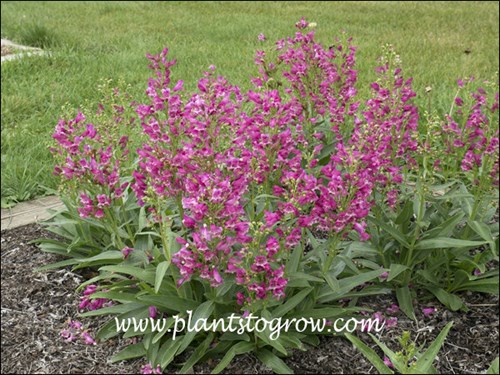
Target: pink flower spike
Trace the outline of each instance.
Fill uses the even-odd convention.
[[[262,33],[261,32],[258,36],[258,40],[261,41],[265,41],[266,39],[265,35]]]
[[[434,307],[430,307],[432,308],[422,308],[422,311],[425,317],[430,318],[432,314],[433,314],[438,310]]]

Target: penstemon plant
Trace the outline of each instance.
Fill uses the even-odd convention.
[[[66,210],[53,217],[48,229],[63,237],[64,241],[40,240],[42,250],[68,256],[67,260],[43,268],[73,265],[74,269],[90,267],[97,273],[81,285],[83,316],[113,316],[96,334],[99,341],[118,335],[121,327],[125,337],[136,341],[112,358],[116,361],[146,356],[145,373],[165,370],[180,354],[189,353],[179,372],[186,373],[198,362],[216,356],[224,356],[213,372],[221,372],[236,355],[250,352],[278,373],[292,372],[281,359],[292,350],[320,342],[317,336],[329,330],[290,329],[276,337],[269,327],[258,331],[255,321],[244,333],[224,332],[219,326],[211,331],[188,331],[176,337],[169,334],[180,319],[230,321],[235,317],[259,316],[268,320],[312,318],[324,320],[357,315],[356,301],[359,297],[391,292],[384,283],[376,282],[386,276],[396,291],[402,310],[411,315],[411,295],[408,286],[417,276],[426,282],[425,287],[443,301],[443,292],[463,290],[477,279],[439,289],[422,269],[421,248],[431,247],[424,236],[434,230],[427,240],[442,241],[440,230],[450,231],[466,217],[449,222],[446,209],[459,203],[450,184],[447,199],[428,201],[429,178],[439,178],[426,172],[425,152],[419,132],[418,108],[412,103],[411,79],[404,80],[398,56],[389,49],[378,71],[379,79],[371,85],[372,97],[363,102],[357,98],[356,49],[349,38],[326,48],[315,41],[315,29],[303,19],[296,24],[297,33],[270,46],[263,35],[258,37],[263,49],[256,52],[257,75],[251,79],[254,87],[246,92],[217,74],[213,65],[204,73],[193,93],[185,92],[183,81],[171,82],[171,72],[177,61],[168,59],[168,48],[156,55],[147,55],[153,73],[146,90],[147,102],[126,104],[122,93],[115,90],[92,117],[80,113],[73,119],[60,121],[53,136],[56,173],[61,175]],[[487,243],[495,246],[494,235],[472,214],[468,216],[470,229],[484,240],[459,238],[451,242],[455,248]],[[476,262],[489,283],[491,276],[484,267],[487,257],[469,263],[463,252],[446,265],[466,269]],[[159,331],[150,326],[143,330],[120,324],[130,319],[165,319]],[[499,171],[494,169],[489,175],[473,193],[483,196]],[[416,205],[410,204],[413,193],[419,194]],[[474,183],[462,185],[473,190]],[[436,207],[427,210],[426,202]]]
[[[394,373],[393,369],[402,374],[433,374],[438,373],[432,364],[445,341],[447,335],[453,324],[453,321],[446,325],[427,350],[421,352],[422,348],[418,348],[415,342],[411,341],[410,333],[406,331],[402,333],[399,341],[402,351],[394,352],[381,342],[371,333],[370,336],[382,350],[385,355],[384,360],[380,359],[375,352],[358,338],[350,334],[346,334],[347,338],[365,355],[381,374],[390,374]]]

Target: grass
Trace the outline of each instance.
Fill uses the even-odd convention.
[[[361,88],[374,79],[374,68],[383,44],[392,43],[402,57],[406,75],[415,77],[414,85],[418,95],[423,98],[426,86],[433,87],[433,105],[441,111],[445,111],[454,96],[456,78],[473,75],[481,79],[489,79],[498,71],[499,47],[499,2],[205,2],[18,2],[1,1],[1,35],[18,43],[50,49],[51,55],[43,57],[35,56],[11,62],[3,62],[1,68],[2,95],[1,116],[1,201],[28,199],[56,188],[57,182],[52,173],[52,160],[47,148],[51,141],[50,136],[64,106],[73,108],[99,103],[100,95],[96,88],[101,79],[123,80],[130,85],[130,94],[139,99],[143,95],[148,75],[146,52],[158,52],[167,45],[178,62],[172,79],[184,79],[188,89],[194,87],[202,72],[211,64],[217,65],[218,72],[233,82],[249,88],[249,77],[254,73],[253,54],[260,45],[256,37],[262,31],[271,41],[294,33],[293,24],[303,16],[308,20],[316,22],[318,39],[326,44],[343,30],[354,37],[355,44],[359,46],[357,58]]]

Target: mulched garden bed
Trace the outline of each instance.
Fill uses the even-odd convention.
[[[78,319],[79,295],[73,291],[85,279],[83,273],[77,274],[65,269],[33,274],[34,268],[58,261],[59,257],[39,251],[36,246],[28,243],[34,239],[54,236],[35,224],[1,232],[1,373],[111,373],[116,374],[137,373],[144,362],[140,360],[110,364],[107,359],[127,345],[127,340],[116,339],[93,346],[66,342],[59,336],[68,318]],[[499,354],[499,297],[475,293],[463,294],[469,308],[469,312],[449,312],[437,303],[418,306],[418,321],[414,322],[397,313],[399,326],[383,330],[381,340],[392,349],[398,349],[397,338],[404,329],[410,331],[413,339],[417,338],[417,343],[428,347],[448,321],[455,322],[435,363],[439,373],[483,373]],[[339,337],[323,336],[318,347],[309,347],[306,352],[297,351],[284,362],[297,373],[377,373],[376,369],[346,340]],[[224,373],[272,373],[251,356],[241,356],[232,362]],[[383,311],[395,301],[390,295],[364,300],[361,305],[374,310]],[[208,373],[216,366],[216,360],[194,367],[194,373]],[[88,318],[80,320],[95,333],[103,319]],[[437,306],[438,310],[431,318],[423,317],[421,307]],[[171,365],[168,370],[172,373],[179,368]],[[371,347],[371,340],[366,340]]]

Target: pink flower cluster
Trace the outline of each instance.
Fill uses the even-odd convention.
[[[67,323],[69,327],[64,329],[60,332],[60,336],[66,341],[69,342],[73,342],[79,339],[86,345],[96,345],[96,342],[93,337],[89,334],[88,330],[84,329],[84,328],[81,322],[69,319]]]
[[[120,182],[120,165],[127,158],[128,152],[127,148],[128,138],[124,136],[117,140],[107,134],[105,128],[86,122],[86,117],[80,112],[73,120],[60,120],[52,137],[56,140],[58,146],[51,148],[52,152],[61,163],[55,167],[55,175],[61,175],[67,181],[75,181],[80,192],[80,217],[94,217],[99,219],[105,217],[105,209],[110,206],[113,200],[121,197],[128,184]]]
[[[270,297],[283,298],[287,280],[283,266],[289,254],[301,241],[305,229],[328,236],[345,236],[354,229],[362,240],[368,239],[365,220],[373,204],[373,193],[377,188],[387,192],[389,203],[394,204],[401,179],[401,165],[413,160],[408,156],[416,147],[415,134],[418,116],[412,100],[411,80],[404,80],[400,70],[386,65],[379,69],[380,81],[372,85],[374,96],[363,105],[357,99],[355,60],[356,49],[349,39],[326,48],[316,42],[314,31],[303,18],[296,25],[298,30],[293,37],[278,41],[272,52],[258,51],[255,60],[260,74],[252,80],[255,89],[244,92],[216,74],[213,65],[198,82],[196,93],[185,95],[183,81],[171,82],[171,69],[177,61],[167,59],[168,48],[157,55],[148,55],[154,75],[149,81],[146,92],[149,102],[135,106],[146,140],[137,151],[139,160],[133,173],[132,188],[140,204],[159,219],[167,207],[176,206],[181,220],[173,224],[182,227],[183,237],[176,240],[183,246],[171,259],[180,271],[179,285],[195,277],[205,280],[213,287],[221,285],[226,277],[232,279],[244,290],[237,295],[241,304]],[[80,216],[101,218],[128,185],[120,182],[121,167],[128,154],[126,137],[110,137],[106,130],[88,123],[80,113],[74,120],[59,122],[54,136],[59,146],[53,152],[63,160],[55,172],[80,183]],[[83,298],[84,307],[93,306],[88,298]],[[123,248],[124,259],[132,250]]]
[[[482,170],[484,174],[489,174],[489,179],[493,185],[498,186],[499,182],[499,130],[498,125],[499,95],[497,90],[492,102],[488,102],[489,98],[488,92],[483,88],[479,87],[476,91],[471,93],[471,97],[463,99],[458,95],[455,99],[455,105],[457,109],[454,116],[449,114],[446,118],[446,122],[442,130],[444,138],[445,153],[451,158],[452,162],[458,161],[461,170],[465,172]],[[467,83],[459,79],[458,84],[460,89],[464,88],[465,84],[469,84],[474,80],[470,79]],[[473,181],[476,185],[478,181]],[[465,104],[470,102],[469,106]]]
[[[103,307],[107,307],[112,305],[113,303],[112,301],[105,298],[98,298],[92,299],[91,296],[93,294],[97,291],[97,285],[92,284],[87,286],[83,293],[79,307],[80,310],[87,309],[90,311],[97,310]]]
[[[356,116],[360,103],[355,101],[357,73],[354,69],[356,48],[349,44],[325,49],[314,40],[314,31],[304,32],[308,22],[302,20],[296,25],[299,30],[294,37],[276,43],[277,62],[268,64],[265,52],[258,52],[259,76],[253,79],[255,89],[244,93],[221,77],[216,77],[213,66],[198,83],[198,91],[186,99],[181,96],[183,81],[171,85],[170,70],[176,61],[167,59],[168,49],[156,56],[148,55],[156,77],[150,79],[147,91],[151,103],[137,106],[137,111],[147,140],[138,151],[139,159],[132,187],[141,203],[158,210],[156,202],[169,200],[177,205],[187,235],[177,240],[183,247],[171,260],[180,269],[179,285],[196,275],[216,287],[220,285],[230,275],[247,292],[238,294],[238,301],[242,303],[271,296],[282,298],[287,281],[283,269],[283,259],[302,239],[302,228],[345,235],[353,228],[363,241],[368,238],[364,221],[373,203],[371,196],[376,187],[388,187],[401,181],[401,165],[408,152],[416,148],[415,136],[417,113],[410,101],[415,94],[411,89],[411,80],[403,81],[400,68],[394,72],[393,80],[387,80],[389,88],[374,84],[374,98],[368,101],[363,116]],[[262,193],[275,196],[258,212],[258,196]],[[382,75],[389,71],[386,66],[379,69]],[[282,83],[274,88],[271,83],[278,80]]]

